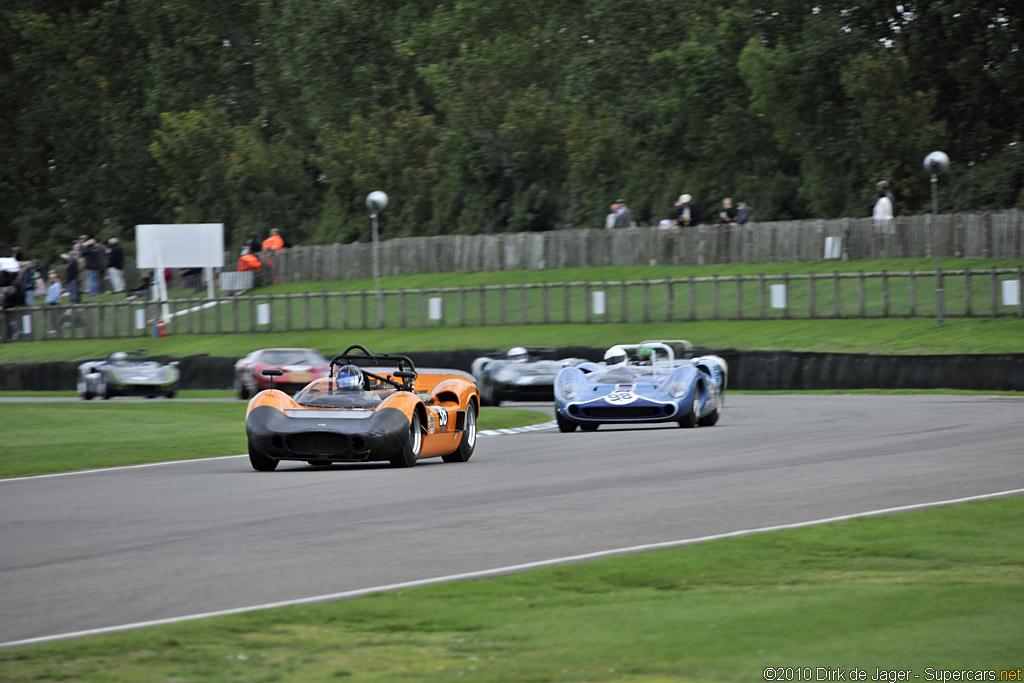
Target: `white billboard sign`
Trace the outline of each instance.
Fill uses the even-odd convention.
[[[222,223],[201,223],[199,224],[156,224],[136,225],[137,267],[142,268],[171,268],[224,267],[224,227]]]

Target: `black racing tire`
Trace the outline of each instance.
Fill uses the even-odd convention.
[[[701,426],[715,426],[719,420],[721,413],[721,405],[715,407],[713,412],[699,419],[697,423]]]
[[[441,457],[444,462],[464,462],[468,461],[474,452],[477,435],[476,419],[477,411],[475,401],[471,400],[467,409],[465,427],[458,449],[454,453],[447,455]]]
[[[570,433],[576,430],[578,423],[562,416],[562,415],[556,412],[556,420],[559,430],[564,433]]]
[[[171,399],[175,398],[176,394],[176,390],[171,390],[166,393],[166,398]]]
[[[414,411],[411,418],[408,435],[400,451],[394,454],[389,460],[391,466],[398,468],[406,468],[414,466],[417,462],[422,445],[423,432],[421,424],[421,420],[418,412]]]
[[[94,398],[96,394],[92,390],[90,386],[87,383],[84,391],[81,396],[82,396],[83,400],[90,400]]]
[[[583,431],[590,432],[596,431],[599,427],[599,423],[581,423],[579,428]]]
[[[106,383],[103,390],[102,395],[104,400],[108,400],[114,397],[115,393],[110,384]]]
[[[699,422],[700,398],[700,394],[699,389],[694,391],[694,398],[691,409],[679,422],[680,427],[685,428],[692,428],[698,426]]]
[[[261,471],[272,471],[276,469],[279,461],[269,457],[255,449],[251,443],[248,443],[248,451],[251,464],[254,470]]]
[[[244,400],[248,400],[250,397],[250,393],[244,382],[240,378],[236,377],[234,384],[234,388],[237,395],[239,399]]]
[[[496,390],[493,384],[489,381],[484,381],[479,388],[481,403],[484,406],[500,407],[503,399],[499,391]]]

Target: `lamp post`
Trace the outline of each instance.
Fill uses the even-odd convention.
[[[374,285],[376,296],[377,328],[380,329],[383,325],[383,301],[380,282],[379,243],[377,215],[388,206],[388,195],[382,191],[373,191],[366,197],[366,205],[370,213],[372,228],[372,262]]]
[[[944,152],[934,151],[925,158],[924,165],[925,170],[930,173],[932,214],[932,246],[934,254],[936,279],[936,322],[939,327],[943,326],[944,304],[944,297],[941,268],[939,258],[937,222],[937,193],[938,175],[948,170],[949,158]]]

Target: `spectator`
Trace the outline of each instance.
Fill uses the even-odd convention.
[[[25,299],[25,305],[33,307],[36,294],[36,284],[40,277],[40,274],[34,260],[28,260],[24,260],[19,263],[20,269],[17,280],[24,295]]]
[[[675,204],[675,220],[677,225],[681,227],[685,227],[697,225],[699,221],[699,217],[695,207],[691,204],[692,198],[690,194],[681,194]]]
[[[288,246],[277,228],[273,228],[270,232],[270,236],[262,242],[262,249],[269,252],[276,252]]]
[[[259,258],[247,248],[243,248],[237,263],[237,272],[253,271],[253,285],[257,287],[260,277],[260,273],[262,269],[262,264]]]
[[[618,199],[610,206],[614,214],[614,219],[612,223],[612,229],[617,229],[632,227],[632,220],[631,213],[624,199]]]
[[[738,218],[738,211],[733,205],[732,198],[728,197],[722,199],[722,211],[718,214],[722,224],[727,225],[735,224]]]
[[[26,260],[18,245],[14,245],[11,249],[10,257],[18,261]]]
[[[753,209],[747,205],[744,197],[740,196],[736,197],[737,209],[736,207],[737,217],[736,223],[741,225],[746,224],[749,220]]]
[[[260,252],[261,248],[261,242],[255,233],[252,233],[244,243],[243,247],[249,249],[250,253],[256,254]]]
[[[119,241],[116,237],[111,237],[107,243],[107,278],[110,282],[113,292],[117,293],[121,293],[125,291],[125,285],[123,273],[124,265],[124,257],[123,248],[120,246]]]
[[[605,228],[610,230],[614,228],[615,219],[616,219],[615,205],[613,203],[609,208],[609,212],[606,216],[605,223]]]
[[[7,321],[9,339],[16,339],[20,336],[18,325],[18,315],[14,310],[26,306],[25,295],[19,282],[15,283],[6,287],[4,291],[5,295],[2,307]]]
[[[95,239],[88,239],[82,244],[84,245],[82,255],[85,261],[85,265],[88,276],[90,292],[90,296],[99,296],[102,292],[102,284],[101,271],[103,267],[103,254]]]
[[[894,232],[893,218],[894,216],[894,198],[889,185],[889,181],[883,180],[876,183],[876,201],[873,207],[873,215],[875,230],[879,233],[890,233]]]
[[[61,258],[65,260],[66,269],[65,276],[68,286],[70,301],[74,304],[80,303],[79,278],[80,267],[79,260],[79,252],[73,249],[70,253],[61,254]]]
[[[59,321],[57,308],[63,288],[58,274],[56,270],[50,270],[48,274],[49,283],[46,292],[46,297],[45,302],[48,307],[53,307],[50,311],[50,334],[56,333]]]

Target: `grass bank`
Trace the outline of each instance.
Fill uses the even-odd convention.
[[[433,586],[320,605],[261,611],[0,652],[0,665],[7,680],[73,680],[278,681],[285,680],[424,681],[763,681],[768,668],[777,680],[818,680],[818,667],[842,670],[847,681],[855,669],[867,672],[867,680],[898,680],[888,672],[907,671],[905,681],[951,671],[1017,672],[1024,656],[1020,638],[1019,606],[1024,600],[1024,498],[1018,497],[701,543],[669,550],[534,571],[495,579]]]

